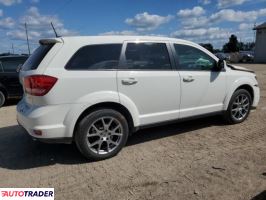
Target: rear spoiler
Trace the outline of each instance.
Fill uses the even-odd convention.
[[[39,43],[42,45],[48,44],[63,43],[63,39],[61,38],[53,38],[51,39],[43,39],[39,40]]]

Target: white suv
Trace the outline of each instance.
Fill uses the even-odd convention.
[[[247,69],[226,64],[204,48],[192,42],[172,38],[140,36],[95,36],[91,37],[64,37],[40,40],[40,46],[30,57],[23,66],[19,76],[25,92],[24,97],[17,106],[17,115],[18,123],[24,127],[31,136],[40,140],[49,142],[70,142],[75,141],[79,149],[86,157],[97,160],[111,157],[118,153],[126,143],[129,134],[143,127],[194,117],[222,113],[229,123],[240,123],[246,119],[251,109],[257,106],[259,99],[259,89],[255,74]]]

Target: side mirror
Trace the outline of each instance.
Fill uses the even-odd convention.
[[[222,71],[220,70],[224,69],[225,61],[223,59],[219,59],[219,60],[216,64],[216,66],[214,66],[213,71]]]
[[[16,72],[19,73],[21,71],[23,64],[19,64],[17,68],[16,67]]]

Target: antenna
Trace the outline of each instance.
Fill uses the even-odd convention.
[[[60,37],[57,33],[54,26],[52,22],[51,21],[51,25],[52,27],[56,37]]]
[[[30,54],[30,50],[29,43],[28,34],[27,25],[25,21],[25,28],[27,41],[28,50],[29,56]]]

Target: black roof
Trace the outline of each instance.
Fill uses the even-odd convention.
[[[264,22],[264,23],[253,28],[253,30],[264,29],[266,29],[266,22]]]
[[[5,56],[0,56],[0,60],[2,58],[28,58],[28,56],[26,55],[7,55]]]

